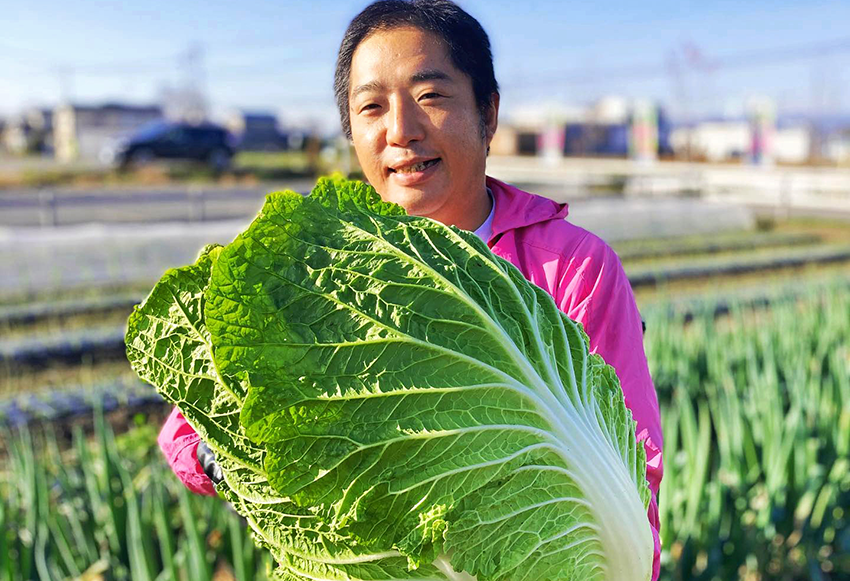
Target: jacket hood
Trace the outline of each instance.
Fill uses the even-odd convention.
[[[493,219],[491,239],[509,230],[525,227],[534,224],[551,220],[558,220],[566,218],[568,214],[568,203],[560,204],[542,196],[526,192],[508,184],[487,176],[486,184],[490,189],[494,198],[495,211]]]

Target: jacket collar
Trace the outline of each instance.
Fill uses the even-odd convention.
[[[542,196],[529,193],[488,176],[485,184],[491,189],[494,199],[495,211],[492,226],[491,240],[507,231],[550,220],[567,218],[568,212],[568,203],[559,204]]]

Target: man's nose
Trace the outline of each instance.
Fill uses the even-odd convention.
[[[417,106],[402,99],[400,99],[392,104],[387,127],[387,144],[401,147],[405,147],[414,141],[420,141],[423,137],[423,125],[419,117],[419,112]]]

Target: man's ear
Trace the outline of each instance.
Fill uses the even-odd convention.
[[[487,145],[489,145],[497,129],[498,123],[498,113],[500,100],[500,96],[498,92],[494,92],[491,96],[490,105],[486,108],[484,117],[485,137]]]

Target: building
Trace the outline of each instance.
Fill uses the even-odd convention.
[[[685,159],[702,160],[712,162],[744,158],[749,150],[751,142],[750,125],[747,121],[721,121],[708,121],[676,127],[671,133],[670,142],[676,158]]]
[[[537,155],[539,147],[538,138],[539,130],[532,127],[521,127],[506,123],[501,122],[490,144],[490,151],[491,155],[500,156],[511,156],[515,155],[526,156],[532,156]]]
[[[237,111],[228,116],[225,126],[237,140],[237,146],[240,150],[259,151],[274,151],[288,148],[288,137],[280,131],[276,115],[266,113]]]
[[[824,145],[824,154],[827,159],[841,165],[850,164],[850,129],[842,131],[838,131],[826,138]]]
[[[11,153],[20,155],[28,153],[40,153],[49,152],[53,145],[53,113],[50,109],[30,108],[21,113],[13,116],[8,119],[2,132],[2,146]]]
[[[517,110],[501,123],[491,146],[491,152],[495,155],[536,155],[555,159],[565,156],[626,157],[633,153],[634,126],[639,103],[620,97],[607,97],[597,101],[588,107],[577,107],[554,103],[543,104]],[[653,104],[643,104],[642,111],[651,110],[653,115],[644,115],[643,128],[651,139],[646,140],[657,153],[665,154],[670,152],[669,141],[670,126],[664,111]]]
[[[629,123],[618,123],[610,124],[590,122],[567,124],[564,130],[563,155],[570,157],[586,157],[627,156],[629,149]]]
[[[65,162],[78,159],[91,160],[99,160],[102,152],[117,140],[129,135],[144,125],[164,118],[161,109],[156,106],[136,106],[113,103],[99,106],[63,105],[56,108],[53,121],[55,155],[58,160]]]
[[[809,162],[812,147],[812,141],[811,132],[808,126],[791,126],[787,127],[781,127],[774,132],[773,151],[773,155],[775,160],[782,163],[797,164]]]
[[[676,157],[699,161],[718,162],[742,160],[751,157],[755,141],[753,123],[747,120],[709,120],[675,128],[671,133],[670,142]],[[784,126],[777,128],[772,128],[763,146],[769,159],[781,163],[804,163],[809,159],[811,147],[811,137],[809,129],[804,125]]]
[[[584,113],[584,109],[557,102],[545,102],[517,108],[500,120],[499,126],[490,147],[492,155],[551,155],[554,149],[561,150],[560,137],[565,123],[581,118]]]

